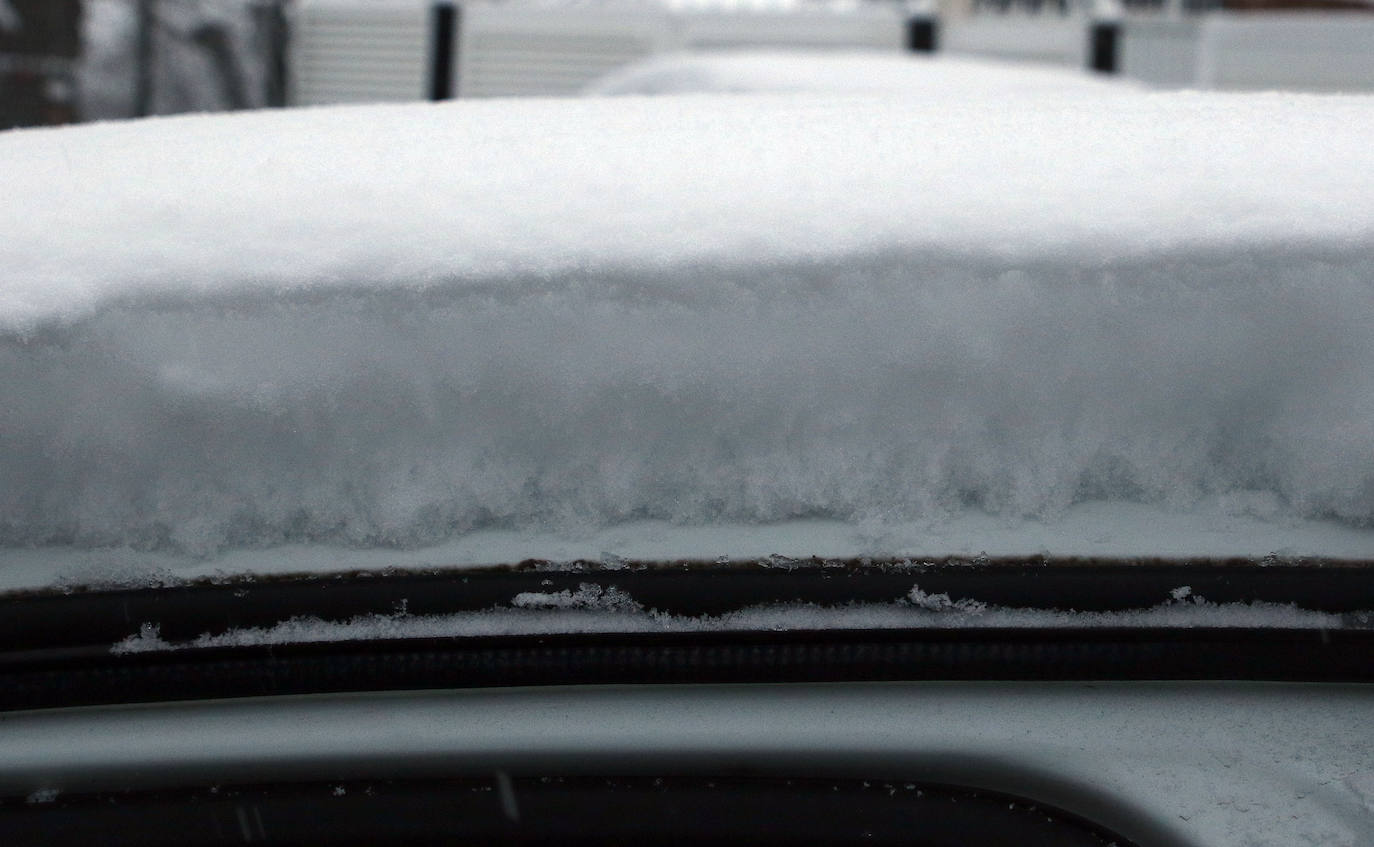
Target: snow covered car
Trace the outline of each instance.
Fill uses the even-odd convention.
[[[528,843],[858,842],[919,844],[1360,845],[1374,841],[1374,566],[1374,154],[1367,140],[1374,98],[1156,93],[1096,84],[1005,91],[969,83],[958,65],[920,64],[945,74],[942,88],[470,102],[175,118],[0,134],[7,200],[0,211],[0,827],[4,843],[409,843],[462,839]]]

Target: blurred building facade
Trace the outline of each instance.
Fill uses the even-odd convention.
[[[81,23],[83,6],[81,0],[0,0],[0,129],[22,126],[63,124],[76,120],[77,63],[82,51]]]
[[[932,16],[931,50],[998,59],[1089,66],[1088,31],[1102,15],[1121,17],[1116,71],[1160,87],[1374,91],[1374,0],[691,0],[451,0],[457,16],[445,89],[461,97],[575,93],[587,80],[636,58],[670,49],[815,48],[902,49],[910,15]],[[434,90],[434,0],[0,0],[0,128],[141,116],[313,103],[425,98]]]

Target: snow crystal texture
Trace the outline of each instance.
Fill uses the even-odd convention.
[[[688,525],[759,524],[801,518],[880,524],[974,513],[1051,522],[1074,504],[1114,500],[1186,511],[1222,501],[1265,520],[1326,519],[1361,528],[1374,518],[1374,98],[1085,92],[999,95],[974,85],[962,96],[794,94],[460,103],[184,118],[0,134],[6,201],[0,208],[0,546],[124,547],[195,554],[299,542],[414,549],[480,530],[580,530],[650,519]]]

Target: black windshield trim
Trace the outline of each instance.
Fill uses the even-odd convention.
[[[903,560],[768,560],[745,563],[573,563],[556,566],[525,563],[513,567],[281,577],[183,586],[60,593],[38,593],[0,597],[0,652],[112,645],[138,632],[142,624],[156,625],[163,640],[178,642],[240,628],[269,626],[299,616],[340,622],[369,615],[441,615],[506,607],[521,593],[577,592],[587,586],[619,592],[647,610],[688,617],[715,616],[753,607],[800,603],[831,607],[902,602],[916,586],[924,593],[1001,608],[1106,612],[1148,609],[1184,598],[1218,604],[1264,603],[1351,617],[1374,610],[1374,562],[1316,560],[1300,565],[1248,560],[952,560],[941,563],[914,563]]]
[[[0,710],[343,692],[563,685],[917,681],[1130,681],[1201,680],[1374,683],[1374,630],[1200,629],[1031,629],[811,630],[776,632],[612,633],[330,642],[267,646],[198,648],[120,655],[92,652],[12,654],[0,673]]]
[[[1256,562],[1006,561],[940,565],[891,561],[771,560],[752,563],[605,564],[309,577],[209,585],[11,597],[0,601],[0,710],[263,695],[528,685],[917,680],[1212,680],[1370,682],[1374,675],[1374,567]],[[476,636],[459,625],[452,636],[274,644],[267,646],[196,646],[198,637],[209,634],[208,644],[243,643],[214,637],[305,617],[338,623],[363,618],[478,614],[517,607],[520,614],[569,630],[559,634]],[[1277,604],[1326,615],[1333,625],[1298,627],[1208,626],[1207,608],[1179,617],[1205,626],[1163,625],[1145,615],[1142,625],[1066,625],[1060,616],[1018,627],[971,625],[958,612],[973,603],[1014,610],[1125,611],[1194,604],[1200,597],[1210,603]],[[630,604],[630,617],[644,624],[652,610],[686,621],[748,609],[784,607],[785,631],[760,631],[761,625],[677,627],[671,631],[617,632],[614,620],[596,632],[583,632],[555,606],[541,610],[537,597],[554,598],[562,592],[612,596]],[[869,630],[860,623],[821,629],[807,618],[813,608],[912,607],[914,587],[936,609],[918,625]]]

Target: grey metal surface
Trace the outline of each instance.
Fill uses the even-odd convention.
[[[879,684],[609,687],[481,690],[326,696],[24,712],[0,716],[0,789],[9,794],[305,778],[340,779],[493,772],[756,772],[923,780],[975,786],[1028,796],[1098,821],[1145,845],[1369,845],[1374,835],[1374,689],[1360,686],[1226,683],[893,683]]]

